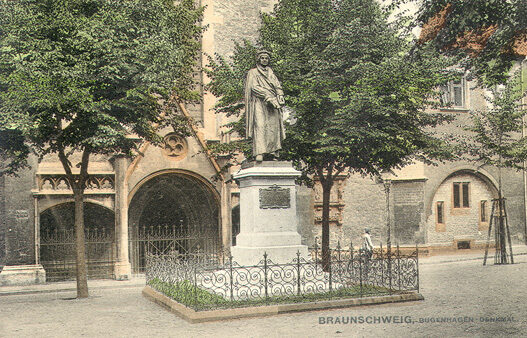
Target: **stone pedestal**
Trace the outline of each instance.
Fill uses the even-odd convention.
[[[46,282],[46,274],[43,266],[39,264],[33,265],[24,265],[8,266],[4,266],[0,273],[0,286],[21,285],[42,284]]]
[[[242,167],[240,171],[233,176],[240,186],[240,232],[236,238],[237,245],[231,248],[233,260],[242,265],[249,265],[256,264],[262,259],[265,252],[274,263],[289,263],[294,259],[299,251],[302,257],[307,257],[308,251],[306,246],[301,244],[301,237],[297,231],[296,198],[296,191],[295,180],[301,173],[294,169],[289,162],[264,161],[259,163],[252,162]]]

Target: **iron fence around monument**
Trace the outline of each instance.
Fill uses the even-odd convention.
[[[293,303],[414,292],[419,292],[419,266],[418,249],[403,253],[399,249],[386,253],[380,249],[371,257],[338,247],[331,250],[331,260],[326,269],[322,268],[318,248],[311,249],[311,258],[301,257],[300,252],[290,263],[280,264],[274,263],[266,253],[257,265],[241,266],[230,257],[212,256],[207,259],[202,256],[197,257],[177,255],[148,255],[146,262],[146,275],[147,285],[184,305],[197,311],[221,308],[256,306],[285,303]]]

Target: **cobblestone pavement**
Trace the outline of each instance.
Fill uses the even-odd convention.
[[[123,337],[363,337],[378,336],[409,337],[454,337],[475,336],[480,337],[503,336],[527,336],[527,255],[516,256],[517,264],[500,266],[481,266],[481,260],[449,261],[445,262],[424,260],[420,268],[421,276],[421,293],[425,296],[425,301],[417,302],[289,314],[268,317],[197,324],[190,324],[142,297],[141,286],[130,286],[118,288],[92,288],[90,298],[81,300],[73,299],[75,292],[59,292],[0,296],[0,337],[104,337],[108,336]],[[326,324],[330,319],[344,321],[349,317],[361,317],[368,321],[376,321],[388,316],[401,323]],[[436,318],[445,318],[451,322],[437,323]],[[452,322],[454,317],[456,321],[462,318],[466,323]],[[503,321],[489,321],[496,318]]]

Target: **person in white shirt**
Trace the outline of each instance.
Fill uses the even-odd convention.
[[[368,259],[372,257],[373,251],[373,246],[370,234],[370,230],[367,228],[364,229],[364,234],[362,235],[363,241],[361,249],[361,251]]]

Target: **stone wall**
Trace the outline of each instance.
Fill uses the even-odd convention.
[[[506,198],[506,204],[508,220],[510,231],[513,241],[524,242],[525,230],[525,199],[524,194],[525,188],[522,175],[524,173],[509,169],[504,169],[502,172],[502,177],[503,193]],[[496,168],[494,171],[498,171]]]
[[[310,246],[313,246],[316,234],[313,232],[314,224],[313,202],[313,198],[312,189],[305,186],[297,186],[296,193],[297,216],[298,222],[298,231],[302,238],[302,244]]]
[[[254,1],[240,0],[224,1],[220,0],[205,1],[210,6],[211,1],[213,3],[210,27],[214,38],[214,52],[224,56],[231,56],[236,42],[240,43],[245,39],[255,43],[258,30],[261,24],[260,15],[261,12],[270,12],[277,0],[258,0]]]
[[[494,167],[485,166],[479,167],[474,163],[459,161],[433,166],[427,166],[426,171],[427,180],[425,194],[425,205],[424,216],[427,222],[433,211],[433,199],[436,192],[439,187],[448,176],[456,172],[463,171],[467,171],[472,172],[485,178],[485,182],[487,186],[494,190],[494,195],[497,196],[497,191],[499,179],[499,170]],[[525,220],[524,185],[522,176],[522,172],[509,169],[502,169],[502,183],[503,195],[506,199],[508,218],[511,234],[513,241],[523,241],[525,230],[524,225]]]
[[[451,176],[442,183],[435,193],[432,204],[432,214],[428,217],[427,224],[427,240],[429,244],[439,243],[452,244],[457,240],[472,240],[476,242],[484,242],[487,238],[488,223],[480,223],[480,202],[483,200],[487,201],[487,207],[486,218],[490,217],[491,201],[494,196],[493,192],[486,182],[474,175],[462,173],[460,174]],[[453,201],[453,182],[469,182],[469,208],[454,208]],[[437,215],[437,210],[436,205],[437,201],[444,201],[444,227],[436,227]]]
[[[34,199],[31,191],[34,187],[34,169],[29,169],[18,172],[19,177],[5,177],[3,187],[3,208],[4,212],[0,226],[0,233],[4,234],[4,240],[5,256],[1,264],[10,265],[35,264],[34,235]],[[30,161],[35,169],[36,161]]]
[[[336,240],[340,240],[343,245],[348,246],[351,240],[354,246],[361,245],[361,235],[365,228],[370,228],[372,241],[375,246],[379,245],[381,241],[386,243],[386,204],[384,186],[371,178],[358,175],[351,175],[347,180],[346,184],[343,190],[343,200],[345,205],[342,213],[343,223],[341,227],[332,229],[331,238],[334,245]]]
[[[396,243],[407,244],[423,243],[424,239],[417,234],[423,222],[424,214],[424,190],[425,180],[418,180],[416,181],[394,181],[392,185],[393,203],[393,238]]]
[[[219,0],[201,0],[201,5],[205,6],[204,23],[208,26],[202,37],[202,49],[204,56],[202,60],[202,67],[208,67],[208,56],[214,57],[217,55],[227,58],[232,56],[236,42],[242,44],[244,39],[256,43],[258,29],[261,25],[260,12],[270,12],[277,0],[254,0],[250,1],[242,0],[231,0],[227,1]],[[204,119],[201,131],[204,133],[206,139],[218,141],[222,138],[223,125],[230,121],[224,116],[214,114],[214,107],[217,99],[210,93],[205,91],[203,97],[203,101]],[[203,75],[203,80],[205,84],[208,82],[207,76]]]

